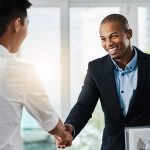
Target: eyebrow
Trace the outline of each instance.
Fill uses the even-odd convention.
[[[118,32],[115,32],[110,35],[117,34],[118,34]]]
[[[118,34],[118,32],[113,32],[109,34],[109,36],[114,34]],[[101,38],[106,36],[104,36],[104,35],[100,35]]]

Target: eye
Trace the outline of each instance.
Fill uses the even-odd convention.
[[[106,39],[103,37],[101,37],[101,41],[105,41]]]
[[[110,37],[115,38],[119,37],[118,34],[114,34]]]

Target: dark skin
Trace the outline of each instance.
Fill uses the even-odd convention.
[[[132,36],[132,30],[130,29],[126,29],[126,30],[122,27],[120,23],[116,21],[112,22],[108,21],[110,22],[106,22],[102,24],[101,25],[99,31],[100,32],[100,36],[103,48],[105,49],[113,60],[117,63],[120,68],[124,69],[125,67],[130,61],[133,58],[134,54],[130,41],[130,40]]]
[[[56,143],[58,148],[64,149],[65,148],[72,145],[72,141],[68,142],[70,141],[63,141],[63,139],[58,138],[60,137],[55,136]],[[72,126],[68,125],[70,124],[65,124],[64,126],[65,130],[71,134],[72,136],[73,130]],[[73,139],[72,138],[72,140],[73,140]]]

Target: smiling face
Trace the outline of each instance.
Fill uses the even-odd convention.
[[[131,44],[130,45],[130,40],[132,36],[132,30],[130,29],[124,30],[124,29],[118,21],[107,21],[109,22],[102,23],[100,27],[100,36],[103,48],[107,51],[111,58],[115,60],[116,62],[125,61],[127,60],[130,54],[131,56],[132,51]]]

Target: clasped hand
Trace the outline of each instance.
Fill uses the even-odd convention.
[[[57,136],[53,136],[55,137],[56,144],[58,148],[62,148],[63,149],[67,147],[72,145],[72,141],[73,139],[72,135],[73,129],[69,124],[65,124],[64,126],[65,132],[65,137],[63,138]]]

